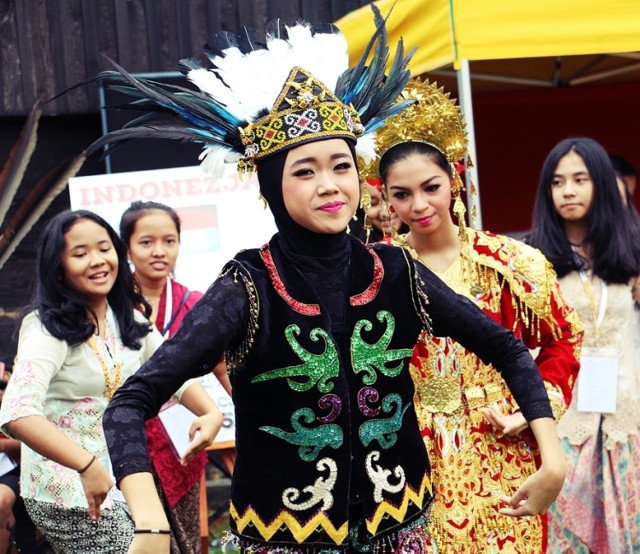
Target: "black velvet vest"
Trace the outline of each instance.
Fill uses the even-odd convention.
[[[353,238],[347,292],[346,331],[339,341],[331,335],[331,324],[315,293],[292,262],[279,249],[277,236],[262,249],[240,252],[228,267],[248,283],[254,318],[244,359],[231,375],[236,409],[237,453],[231,500],[232,530],[244,552],[344,552],[358,524],[373,547],[392,552],[399,538],[426,510],[432,501],[428,458],[417,425],[413,404],[414,388],[408,369],[414,343],[429,321],[416,286],[415,268],[403,249],[379,244],[369,248]]]

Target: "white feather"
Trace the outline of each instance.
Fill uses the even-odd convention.
[[[226,106],[229,111],[238,118],[252,121],[262,109],[270,111],[283,88],[290,72],[296,65],[306,69],[331,90],[334,90],[339,75],[348,68],[348,46],[343,33],[312,35],[310,26],[305,22],[287,27],[288,39],[284,40],[273,36],[267,36],[266,48],[243,53],[236,47],[224,49],[223,55],[210,57],[214,70],[197,69],[189,72],[188,77],[196,86]]]
[[[224,104],[227,110],[236,117],[243,120],[250,120],[253,116],[255,112],[248,112],[246,108],[242,104],[237,101],[237,97],[216,75],[213,71],[202,68],[189,71],[187,75],[188,80],[192,82],[202,91],[218,101],[220,103]]]
[[[198,159],[202,160],[200,165],[204,172],[216,178],[221,178],[225,175],[226,159],[229,154],[229,150],[222,147],[207,147],[201,153]]]
[[[349,65],[348,45],[346,39],[342,33],[336,34],[323,34],[316,35],[315,39],[318,50],[322,53],[319,59],[319,67],[310,71],[333,92],[336,86],[339,75],[348,69]]]
[[[356,154],[360,157],[367,163],[368,163],[375,159],[377,155],[375,137],[375,132],[371,132],[364,135],[358,138],[356,145]]]

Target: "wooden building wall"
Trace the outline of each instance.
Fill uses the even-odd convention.
[[[314,23],[336,20],[350,11],[367,3],[363,0],[0,0],[0,117],[26,115],[37,97],[48,98],[110,67],[102,55],[106,55],[133,73],[174,71],[176,62],[183,57],[201,57],[202,46],[213,32],[224,30],[237,30],[243,25],[263,30],[268,20],[278,17],[290,22],[302,18]],[[87,113],[94,112],[98,106],[95,88],[83,88],[61,97],[46,106],[45,113],[51,115]]]

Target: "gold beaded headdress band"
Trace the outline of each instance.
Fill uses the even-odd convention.
[[[472,167],[472,162],[469,156],[466,125],[459,107],[442,88],[438,88],[437,83],[432,84],[419,78],[412,78],[402,92],[401,98],[405,100],[413,100],[415,103],[397,115],[387,119],[383,127],[377,131],[376,144],[380,160],[394,146],[409,142],[418,142],[431,145],[442,153],[449,164],[452,181],[452,192],[455,198],[453,210],[458,220],[461,241],[467,242],[465,219],[466,209],[460,193],[465,190],[459,170],[461,160],[466,160],[466,167]],[[471,194],[475,194],[475,187],[471,184]],[[474,221],[476,214],[471,214]]]
[[[302,20],[290,26],[277,19],[268,24],[264,39],[255,31],[244,27],[239,33],[221,32],[213,36],[204,48],[213,68],[207,70],[196,60],[182,60],[178,67],[199,90],[167,85],[132,76],[115,63],[116,71],[105,72],[98,77],[105,85],[135,98],[129,106],[146,113],[123,128],[104,135],[89,147],[90,153],[104,146],[110,148],[133,138],[168,138],[201,143],[205,146],[201,156],[203,170],[216,176],[224,174],[225,163],[236,163],[240,173],[251,173],[260,159],[310,141],[335,137],[345,138],[356,143],[356,152],[366,160],[375,157],[374,132],[387,118],[400,112],[413,101],[396,101],[410,76],[407,66],[414,50],[405,55],[402,40],[398,43],[392,64],[385,75],[389,52],[384,18],[372,2],[376,30],[357,64],[349,69],[347,43],[343,34],[332,24],[313,26]]]
[[[271,112],[266,116],[240,130],[240,134],[245,150],[244,156],[238,161],[238,168],[240,172],[253,171],[254,162],[266,156],[307,141],[325,137],[340,137],[350,139],[354,142],[364,133],[364,127],[360,122],[359,113],[352,107],[344,104],[315,77],[300,67],[294,67],[291,72]]]

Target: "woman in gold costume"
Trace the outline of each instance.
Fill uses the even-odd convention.
[[[496,321],[513,331],[531,349],[539,349],[536,360],[550,398],[556,419],[562,415],[571,401],[572,388],[579,366],[582,326],[573,309],[565,303],[552,268],[539,251],[511,238],[465,227],[463,202],[460,197],[463,186],[457,168],[468,152],[464,121],[458,107],[437,86],[415,79],[404,88],[403,97],[416,99],[416,104],[389,120],[378,134],[379,170],[391,208],[410,229],[396,240],[456,291],[471,299]],[[537,448],[526,422],[497,370],[450,338],[435,338],[417,343],[410,368],[416,385],[415,407],[431,463],[435,498],[429,525],[432,552],[454,553],[543,552],[546,544],[543,517],[513,518],[505,502],[537,468]],[[451,201],[458,223],[451,216]]]

